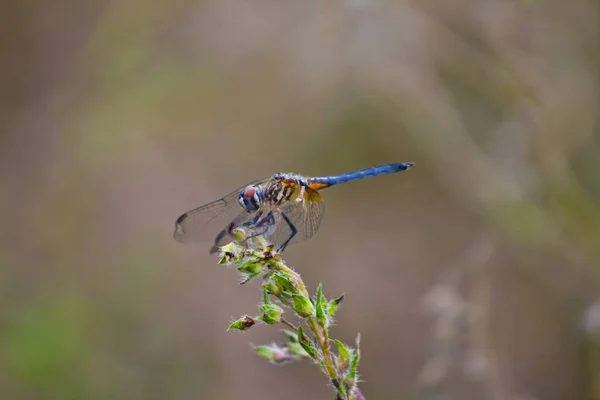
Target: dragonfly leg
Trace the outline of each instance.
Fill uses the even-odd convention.
[[[259,229],[254,231],[251,235],[247,236],[245,240],[246,240],[265,234],[268,230],[269,228],[275,224],[275,219],[273,213],[274,212],[269,212],[260,222],[256,223],[255,227]]]
[[[296,227],[294,225],[289,219],[286,214],[282,212],[281,214],[283,218],[291,229],[291,234],[286,241],[282,244],[278,250],[279,253],[283,252],[284,250],[295,235],[296,235],[297,231]]]
[[[233,221],[216,236],[214,244],[210,252],[213,253],[218,251],[218,244],[227,234],[231,234],[234,229],[238,227],[244,227],[249,226],[256,223],[262,214],[261,212],[258,212],[252,219],[241,224],[237,224],[236,220]]]
[[[258,212],[253,219],[252,219],[241,224],[237,225],[237,227],[245,227],[253,225],[258,221],[262,214],[262,212]]]

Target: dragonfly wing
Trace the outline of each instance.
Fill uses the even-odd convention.
[[[189,211],[180,216],[176,221],[175,226],[174,238],[178,241],[183,243],[206,242],[214,242],[219,232],[226,228],[232,223],[240,224],[253,217],[253,213],[248,213],[244,211],[238,202],[239,194],[245,188],[249,185],[261,185],[269,179],[267,177],[244,186],[220,199]]]
[[[285,215],[297,231],[288,244],[294,244],[309,239],[317,232],[325,212],[325,204],[319,193],[313,189],[307,188],[301,202],[291,201],[282,206],[276,214],[276,220],[275,228],[267,234],[267,238],[270,243],[280,246],[286,242],[292,234],[292,229],[282,216]]]

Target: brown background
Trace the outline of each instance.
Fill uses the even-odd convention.
[[[259,326],[244,334],[224,332],[229,320],[254,311],[261,295],[258,283],[239,287],[235,271],[219,267],[204,247],[184,247],[172,240],[173,221],[180,213],[225,194],[247,182],[280,171],[325,176],[398,160],[417,162],[410,172],[351,183],[323,192],[329,209],[315,239],[289,248],[285,256],[313,289],[322,281],[327,295],[347,294],[331,335],[351,343],[358,332],[362,335],[361,387],[368,399],[529,399],[550,400],[600,398],[600,301],[600,246],[599,3],[591,0],[313,1],[217,0],[93,1],[60,0],[51,2],[4,1],[0,11],[0,399],[334,399],[323,375],[309,362],[276,367],[254,356],[250,345],[281,340],[276,328]]]

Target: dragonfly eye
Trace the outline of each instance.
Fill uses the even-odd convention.
[[[258,189],[255,185],[250,185],[245,188],[242,192],[240,192],[239,198],[239,202],[244,209],[248,212],[253,212],[257,211],[260,207],[261,203],[261,197]]]

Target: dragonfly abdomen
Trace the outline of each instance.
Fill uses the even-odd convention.
[[[335,176],[312,177],[308,179],[308,185],[312,188],[316,190],[322,189],[334,185],[338,184],[370,177],[403,171],[413,166],[413,163],[408,162],[406,163],[396,163],[373,167],[368,168],[361,170]]]

